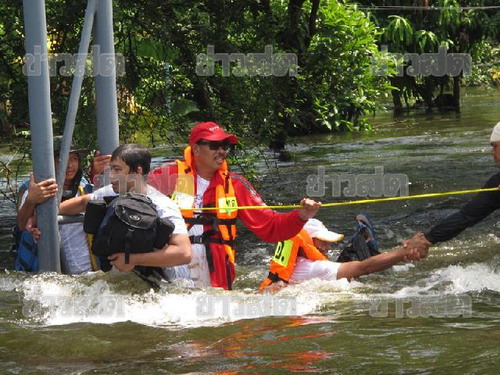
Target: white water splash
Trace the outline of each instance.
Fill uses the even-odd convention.
[[[477,292],[487,290],[498,292],[500,292],[500,274],[493,268],[489,265],[481,263],[475,263],[465,267],[459,266],[450,266],[444,269],[439,270],[435,272],[434,277],[442,282],[450,282],[446,289],[450,293],[463,293],[476,291]]]
[[[500,276],[491,265],[476,263],[466,266],[450,266],[436,270],[426,278],[390,294],[377,294],[377,287],[363,278],[363,282],[342,280],[335,281],[311,280],[298,285],[291,285],[272,294],[257,294],[251,289],[228,291],[212,288],[201,290],[187,289],[165,284],[157,291],[149,290],[134,275],[94,273],[82,276],[71,276],[51,274],[18,277],[14,275],[0,278],[0,291],[18,291],[23,297],[23,314],[30,322],[46,325],[59,325],[82,322],[108,324],[129,321],[144,325],[180,327],[214,326],[242,319],[249,319],[270,316],[292,316],[316,313],[333,304],[346,300],[371,300],[383,296],[397,299],[421,296],[443,296],[488,290],[500,292]]]
[[[500,292],[500,274],[492,266],[482,263],[476,263],[466,266],[453,265],[433,271],[429,277],[421,281],[415,285],[405,287],[394,293],[392,296],[398,298],[411,297],[425,295],[433,295],[462,294],[472,292],[479,292],[487,290]]]
[[[6,277],[3,275],[1,275],[5,277],[0,277],[0,291],[14,291],[20,285],[20,281],[15,279],[15,278],[10,277]],[[10,271],[4,270],[6,271],[4,271],[6,275],[11,275]]]
[[[128,321],[151,326],[176,326],[181,327],[204,326],[212,326],[243,319],[249,319],[270,316],[294,316],[314,313],[327,300],[331,301],[335,292],[348,290],[352,285],[345,280],[333,282],[314,280],[308,282],[304,285],[291,286],[273,294],[256,294],[254,290],[227,291],[217,288],[209,288],[202,290],[190,290],[166,284],[159,291],[131,292],[128,286],[132,284],[143,283],[131,276],[120,281],[103,279],[102,272],[80,276],[71,276],[52,274],[36,275],[17,282],[16,290],[23,293],[23,315],[33,322],[45,325],[59,325],[82,322],[107,324]],[[125,290],[118,290],[123,286],[124,280],[127,284]],[[12,290],[12,285],[5,284],[8,288]]]

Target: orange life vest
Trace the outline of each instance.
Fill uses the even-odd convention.
[[[217,278],[212,272],[225,274],[227,279],[227,289],[230,289],[234,276],[234,272],[235,252],[232,244],[236,237],[237,233],[235,224],[237,216],[237,208],[232,208],[238,206],[237,200],[232,182],[229,175],[227,162],[225,161],[220,169],[216,172],[219,176],[215,176],[220,182],[216,187],[214,204],[216,208],[215,212],[211,211],[204,211],[200,214],[195,215],[195,210],[182,210],[184,208],[194,208],[196,189],[196,173],[193,162],[191,148],[189,145],[184,151],[184,161],[176,160],[178,176],[173,194],[171,199],[177,203],[181,210],[182,215],[189,227],[196,224],[202,224],[211,228],[205,230],[201,238],[197,238],[190,236],[191,243],[203,243],[206,247],[212,281]],[[216,269],[210,262],[211,258],[210,251],[212,251],[210,244],[217,244],[223,246],[228,257],[231,269],[232,276],[227,275],[228,270]]]
[[[312,239],[306,230],[302,229],[296,236],[291,239],[284,241],[278,243],[274,254],[271,261],[269,274],[259,287],[259,291],[261,291],[274,282],[280,281],[289,282],[294,270],[299,252],[299,250],[302,250],[301,255],[311,260],[327,260],[327,257],[316,248]]]

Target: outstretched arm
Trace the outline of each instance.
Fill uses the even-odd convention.
[[[315,215],[322,204],[309,199],[303,199],[301,202],[301,209],[292,211],[287,213],[280,213],[267,208],[251,210],[238,210],[238,217],[254,234],[264,241],[269,242],[277,242],[289,239],[299,233],[307,220]],[[239,206],[265,206],[265,204],[260,196],[248,181],[241,176],[232,174],[231,176]]]
[[[362,261],[355,261],[343,263],[340,265],[337,275],[337,279],[345,278],[350,279],[375,272],[384,270],[408,258],[416,250],[412,250],[402,247],[395,250],[385,253],[373,256]]]
[[[59,213],[62,215],[75,215],[83,212],[86,208],[87,204],[90,200],[93,194],[87,194],[85,195],[79,196],[69,199],[65,201],[60,204]]]
[[[490,191],[486,192],[482,192],[477,195],[457,212],[447,217],[424,234],[418,233],[410,239],[403,242],[403,246],[417,249],[418,251],[415,256],[409,258],[413,260],[418,260],[426,257],[430,246],[437,243],[449,240],[455,237],[464,230],[475,225],[496,210],[500,208],[500,193],[497,191]],[[490,178],[482,188],[489,188],[498,187],[500,184],[500,172]]]

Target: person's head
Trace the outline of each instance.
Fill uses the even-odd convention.
[[[79,173],[81,170],[81,162],[79,153],[75,152],[70,152],[69,154],[66,171],[65,178],[65,186],[67,183],[71,183]],[[55,155],[55,165],[57,170],[59,163],[59,159],[60,159],[58,155]]]
[[[320,220],[316,219],[309,219],[303,227],[313,240],[314,244],[321,252],[325,252],[329,250],[331,243],[340,241],[345,237],[342,235],[328,230]]]
[[[227,156],[227,153],[230,147],[238,142],[238,138],[234,135],[225,132],[220,126],[213,122],[205,122],[195,125],[191,131],[189,142],[191,147],[195,164],[199,172],[212,173],[220,169]]]
[[[500,122],[498,123],[497,123],[493,129],[490,139],[490,143],[492,147],[492,151],[491,151],[494,158],[494,160],[497,166],[500,166]]]
[[[125,144],[115,149],[112,154],[110,164],[110,177],[114,192],[123,193],[133,191],[140,186],[142,186],[144,176],[148,174],[150,170],[151,156],[148,150],[144,147],[138,144]]]
[[[76,188],[77,189],[83,174],[82,167],[82,161],[85,157],[89,150],[77,149],[75,147],[73,141],[71,141],[70,150],[66,170],[65,179],[64,183],[65,189],[70,190],[76,192]],[[63,136],[55,136],[53,139],[53,148],[55,164],[56,169],[58,168],[60,159],[60,153],[62,146]]]

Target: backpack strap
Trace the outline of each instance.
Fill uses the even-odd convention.
[[[132,241],[134,232],[134,230],[129,227],[125,236],[125,247],[124,251],[125,255],[125,264],[129,264],[129,258],[131,250],[130,245]]]

